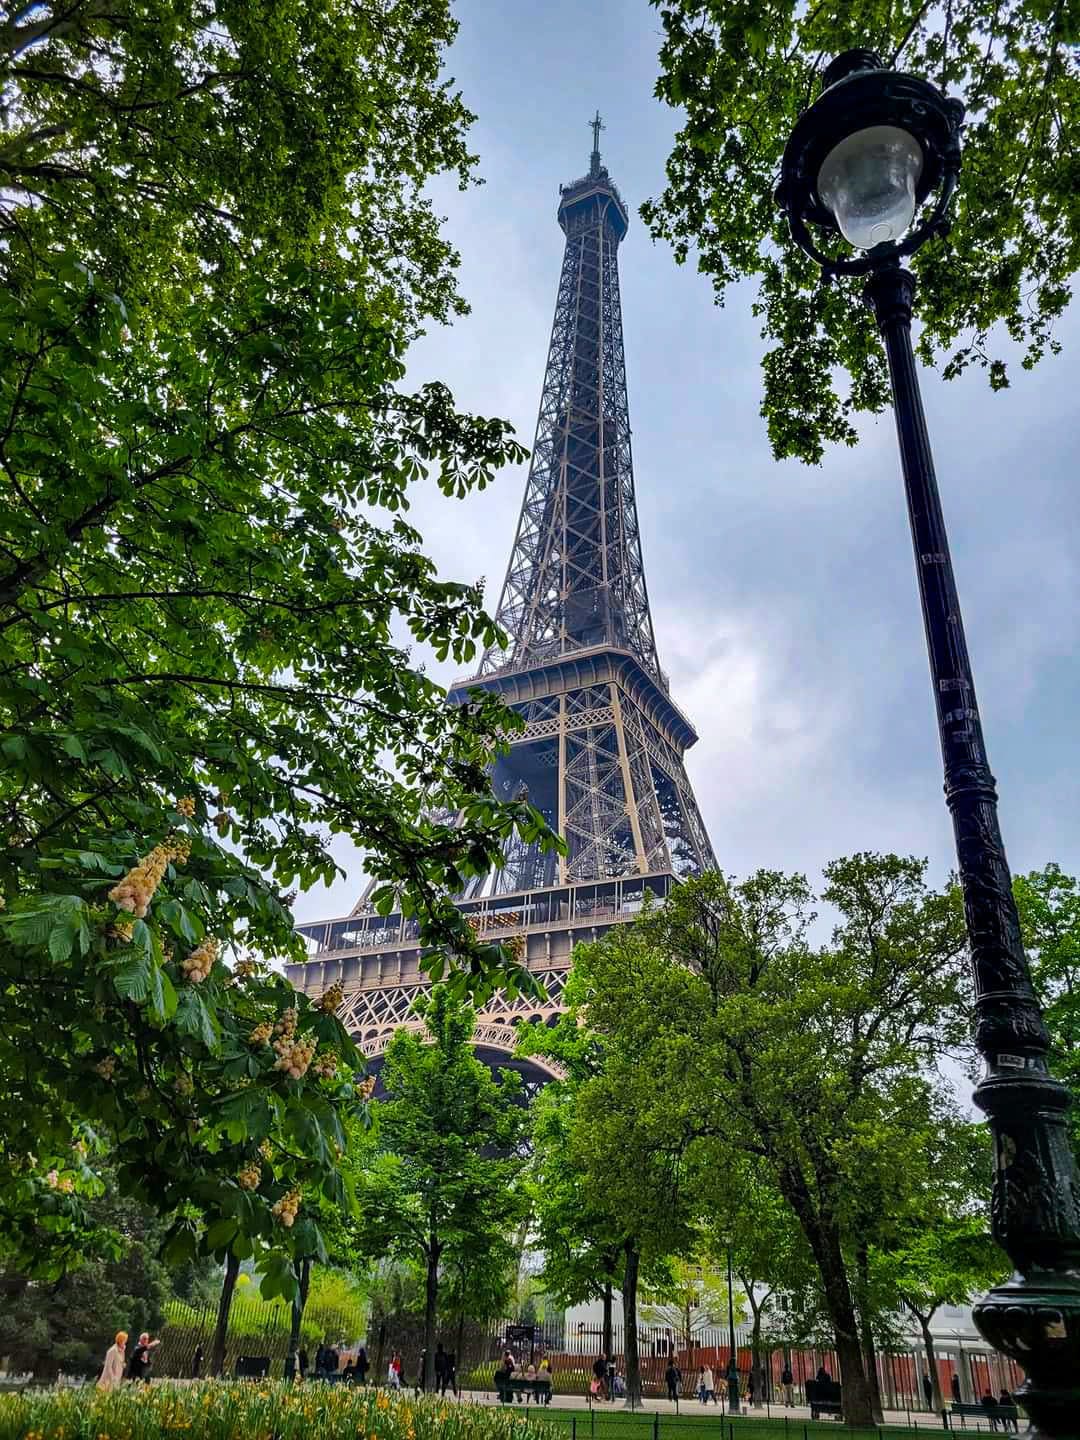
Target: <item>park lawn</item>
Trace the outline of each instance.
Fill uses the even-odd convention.
[[[911,1437],[928,1435],[927,1429],[891,1426],[858,1428],[844,1426],[834,1421],[812,1422],[778,1416],[771,1417],[745,1416],[731,1419],[722,1416],[676,1415],[647,1410],[634,1413],[606,1409],[576,1410],[529,1406],[528,1418],[565,1437],[568,1431],[573,1440],[732,1440],[814,1440],[825,1435],[842,1436],[846,1440],[906,1440]]]

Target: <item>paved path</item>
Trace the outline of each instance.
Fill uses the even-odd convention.
[[[644,1412],[718,1419],[726,1417],[726,1407],[718,1404],[702,1403],[694,1399],[681,1400],[677,1406],[666,1398],[646,1397],[641,1408]],[[598,1415],[624,1415],[627,1409],[621,1400],[593,1405],[589,1396],[580,1394],[555,1394],[548,1409],[584,1411],[594,1408]],[[811,1419],[810,1407],[799,1405],[790,1407],[774,1404],[759,1407],[746,1405],[743,1401],[742,1413],[753,1418],[776,1418],[802,1421]],[[918,1412],[885,1410],[884,1425],[922,1427],[942,1432],[941,1417],[925,1411]],[[495,1405],[499,1403],[494,1391],[462,1391],[461,1398],[475,1403]],[[544,1408],[531,1403],[529,1409]],[[526,1408],[520,1405],[515,1401],[514,1408]]]

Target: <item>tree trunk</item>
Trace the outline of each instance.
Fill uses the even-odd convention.
[[[864,1366],[856,1313],[843,1255],[838,1224],[819,1211],[810,1193],[804,1176],[795,1167],[785,1166],[779,1173],[780,1188],[795,1212],[811,1249],[820,1275],[826,1306],[833,1329],[842,1385],[843,1420],[849,1425],[871,1426],[874,1422],[871,1392]]]
[[[425,1311],[425,1346],[423,1384],[426,1393],[431,1394],[434,1388],[434,1358],[436,1342],[437,1312],[439,1281],[439,1259],[442,1247],[433,1235],[429,1241],[427,1252],[426,1294]]]
[[[876,1347],[870,1314],[868,1245],[864,1242],[859,1245],[857,1253],[858,1299],[861,1339],[866,1374],[870,1389],[874,1423],[883,1425],[883,1404],[877,1365]]]
[[[285,1365],[284,1375],[286,1380],[293,1380],[297,1372],[297,1354],[299,1347],[301,1325],[309,1291],[311,1262],[309,1257],[305,1257],[300,1263],[298,1275],[298,1293],[293,1302],[289,1347]]]
[[[627,1242],[625,1249],[625,1265],[623,1285],[623,1309],[626,1394],[625,1408],[636,1409],[641,1406],[641,1389],[638,1347],[637,1305],[638,1276],[640,1255],[633,1243]]]
[[[235,1287],[240,1265],[240,1261],[230,1250],[227,1254],[225,1271],[210,1359],[209,1373],[214,1376],[220,1376],[224,1370],[229,1319]]]
[[[610,1280],[604,1284],[603,1297],[602,1346],[605,1357],[610,1359],[613,1349],[613,1290]]]
[[[941,1391],[935,1348],[934,1338],[929,1323],[934,1312],[932,1311],[925,1317],[918,1313],[918,1317],[923,1336],[929,1372],[932,1384],[931,1406],[935,1414],[940,1415],[944,1409],[944,1403]]]
[[[764,1401],[764,1369],[761,1358],[761,1305],[756,1306],[751,1300],[752,1318],[751,1347],[751,1372],[753,1379],[753,1394],[755,1406],[760,1407]]]

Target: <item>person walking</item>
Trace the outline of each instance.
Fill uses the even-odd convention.
[[[160,1345],[160,1340],[151,1340],[149,1333],[142,1332],[129,1360],[126,1373],[128,1379],[137,1383],[149,1383],[153,1349]]]
[[[191,1375],[194,1380],[200,1378],[204,1357],[203,1345],[197,1344],[192,1361]]]
[[[301,1347],[298,1354],[299,1373],[302,1380],[305,1379],[309,1368],[309,1358],[308,1353],[305,1347]]]
[[[754,1376],[752,1368],[747,1379],[746,1398],[748,1405],[753,1404],[754,1398]]]
[[[714,1375],[711,1366],[706,1365],[703,1370],[703,1374],[705,1397],[705,1404],[711,1399],[716,1404],[715,1383]]]
[[[355,1373],[356,1381],[362,1385],[366,1384],[369,1362],[366,1349],[363,1345],[359,1348],[355,1362]]]
[[[791,1408],[794,1403],[794,1379],[790,1364],[785,1364],[781,1376],[781,1385],[783,1389],[785,1407]]]
[[[677,1403],[679,1396],[679,1388],[681,1381],[681,1374],[673,1359],[669,1359],[665,1374],[668,1400]]]
[[[442,1394],[445,1395],[446,1388],[450,1388],[456,1398],[460,1398],[456,1373],[456,1351],[447,1352],[445,1376]]]
[[[121,1383],[125,1372],[125,1356],[128,1333],[120,1330],[115,1336],[113,1345],[107,1350],[101,1372],[97,1382],[97,1388],[104,1390],[111,1390]]]
[[[958,1373],[954,1371],[951,1377],[950,1384],[952,1399],[954,1404],[958,1404],[962,1403],[962,1395],[960,1382]]]
[[[922,1377],[922,1386],[926,1404],[928,1410],[932,1410],[933,1406],[933,1383],[928,1372],[924,1371]]]
[[[402,1385],[402,1375],[403,1369],[400,1353],[395,1350],[389,1364],[387,1378],[389,1387],[396,1390],[400,1390]]]
[[[550,1405],[553,1385],[550,1363],[546,1355],[541,1360],[537,1373],[537,1379],[539,1383],[538,1398],[544,1405]]]

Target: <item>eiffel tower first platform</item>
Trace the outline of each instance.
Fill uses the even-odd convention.
[[[504,867],[472,883],[459,902],[482,936],[523,935],[525,962],[546,986],[546,1002],[495,997],[478,1017],[475,1044],[487,1063],[521,1070],[528,1089],[554,1074],[541,1061],[511,1061],[517,1021],[549,1022],[558,1014],[573,947],[638,914],[646,891],[662,898],[678,878],[716,865],[682,759],[697,733],[671,697],[657,654],[644,574],[634,488],[617,257],[628,226],[628,211],[600,159],[598,114],[589,173],[560,190],[558,217],[566,242],[530,472],[498,612],[510,648],[486,652],[477,675],[454,683],[448,701],[459,704],[476,685],[498,693],[526,722],[491,777],[497,793],[508,798],[523,792],[567,841],[568,853],[561,857],[515,841],[507,850]],[[340,979],[347,993],[340,1015],[375,1068],[395,1028],[413,1022],[412,1004],[426,988],[413,919],[376,915],[363,900],[349,917],[298,927],[313,951],[307,964],[288,967],[295,986],[315,995]]]

